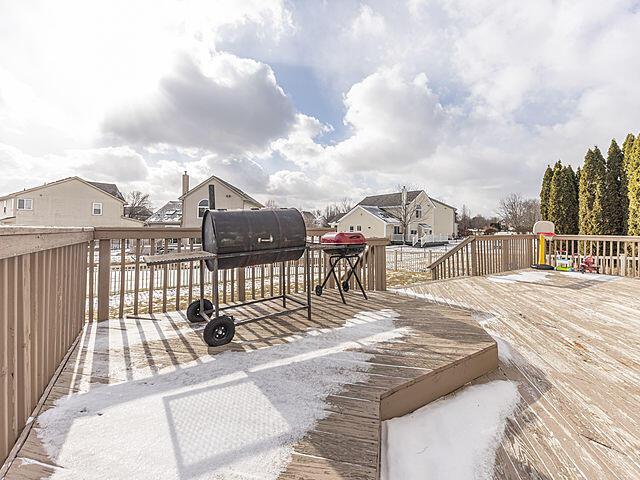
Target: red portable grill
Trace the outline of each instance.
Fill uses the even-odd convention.
[[[358,265],[361,260],[366,244],[365,237],[360,233],[337,232],[324,234],[320,240],[320,249],[324,251],[329,257],[329,262],[330,268],[325,277],[322,284],[315,287],[315,292],[318,296],[322,295],[323,290],[332,275],[335,280],[342,300],[346,304],[344,293],[349,290],[349,280],[353,276],[365,299],[368,299],[356,270]],[[349,265],[345,279],[341,282],[336,272],[336,268],[341,261]]]

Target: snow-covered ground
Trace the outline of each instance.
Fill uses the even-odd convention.
[[[90,478],[95,480],[121,478],[150,479],[204,478],[223,479],[275,479],[286,466],[294,446],[324,413],[325,397],[339,391],[344,384],[366,380],[369,354],[353,351],[359,347],[402,338],[410,330],[394,327],[395,311],[386,309],[357,315],[339,328],[315,330],[290,338],[289,343],[249,352],[228,352],[212,357],[204,357],[193,363],[163,369],[156,374],[134,375],[132,380],[115,384],[95,386],[88,392],[63,398],[38,418],[37,432],[47,452],[61,468],[53,474],[53,478]],[[102,328],[96,331],[95,347],[99,350],[108,348],[104,336],[114,329]],[[118,348],[125,346],[122,342],[109,347]]]
[[[385,480],[423,480],[428,479],[471,480],[492,479],[496,450],[504,433],[507,418],[512,415],[520,398],[516,383],[509,381],[495,381],[485,384],[467,387],[454,394],[436,401],[405,416],[383,422],[383,438],[381,478]]]
[[[551,271],[537,270],[528,270],[512,274],[504,275],[496,275],[488,276],[487,279],[492,282],[501,283],[526,282],[529,283],[547,283],[551,278],[552,273],[557,273],[570,278],[586,281],[592,281],[603,282],[619,280],[622,277],[600,274],[573,272]]]

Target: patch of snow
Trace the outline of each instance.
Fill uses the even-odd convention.
[[[467,387],[452,395],[436,401],[410,414],[383,422],[382,480],[422,480],[427,479],[470,480],[493,479],[495,453],[503,436],[507,418],[512,416],[520,398],[516,382],[498,380],[485,384]]]
[[[624,277],[613,276],[609,275],[592,273],[568,272],[558,272],[566,276],[582,280],[594,281],[601,282],[605,282],[619,280]]]
[[[115,384],[94,386],[89,392],[60,398],[53,407],[39,416],[37,432],[51,458],[64,469],[54,473],[53,478],[91,478],[96,480],[120,478],[153,479],[193,478],[232,479],[275,479],[288,463],[293,447],[317,421],[327,415],[324,406],[328,395],[339,393],[344,385],[366,380],[371,355],[353,350],[360,347],[398,339],[410,333],[408,328],[395,328],[394,320],[398,315],[393,309],[359,314],[341,327],[316,331],[294,338],[290,342],[249,352],[227,352],[211,357],[204,357],[179,367],[164,369],[154,376]]]
[[[517,273],[506,275],[495,275],[486,277],[488,280],[497,283],[512,283],[516,282],[539,283],[544,283],[550,280],[550,273],[543,271],[523,271]]]

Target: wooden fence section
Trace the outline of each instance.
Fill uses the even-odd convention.
[[[144,254],[189,250],[200,250],[200,229],[174,228],[154,228],[143,227],[131,229],[95,228],[95,241],[90,244],[88,297],[89,301],[88,318],[102,320],[132,314],[164,312],[183,309],[192,301],[199,298],[199,262],[166,265],[159,267],[147,267],[141,259]],[[267,265],[219,271],[220,301],[224,303],[269,297],[281,293],[281,283],[286,283],[289,293],[297,293],[306,289],[306,278],[303,258],[298,261],[286,262],[283,272],[280,264]],[[370,239],[358,270],[366,290],[386,290],[385,248],[388,243],[388,239]],[[312,251],[310,269],[314,285],[322,282],[328,267],[328,258],[321,251]],[[318,242],[320,236],[332,229],[307,229],[308,240]],[[207,271],[205,277],[205,293],[211,297],[212,273]],[[343,276],[346,272],[341,268],[338,275]],[[280,282],[285,274],[287,282]],[[331,281],[328,286],[333,287],[335,282]]]
[[[592,256],[601,273],[619,276],[640,277],[640,236],[596,236],[574,235],[557,235],[550,240],[546,240],[547,263],[555,266],[557,258],[570,259],[575,267],[579,266],[585,257]]]
[[[393,271],[424,272],[428,272],[431,264],[438,259],[445,255],[447,251],[443,250],[421,249],[421,251],[406,251],[400,248],[394,249],[387,249],[386,258],[387,270]]]
[[[493,274],[528,267],[533,263],[537,250],[537,243],[535,235],[496,235],[492,236],[469,236],[457,246],[432,263],[429,268],[433,280],[438,280],[466,276],[475,276]]]
[[[32,413],[58,365],[82,328],[85,316],[87,269],[87,244],[94,237],[91,229],[4,227],[0,229],[0,463],[5,459]]]

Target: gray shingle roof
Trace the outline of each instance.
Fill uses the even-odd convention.
[[[388,207],[401,205],[402,201],[402,195],[400,191],[395,193],[386,194],[367,196],[357,205],[366,206]],[[423,191],[418,190],[416,191],[407,191],[407,201],[411,202]]]
[[[99,182],[88,181],[86,182],[90,184],[111,195],[124,201],[125,200],[122,194],[119,190],[116,184]]]
[[[381,219],[387,223],[398,224],[400,220],[395,216],[381,208],[374,206],[359,205],[361,208]]]
[[[180,224],[182,217],[182,201],[169,201],[169,202],[152,214],[145,222],[149,224]]]

